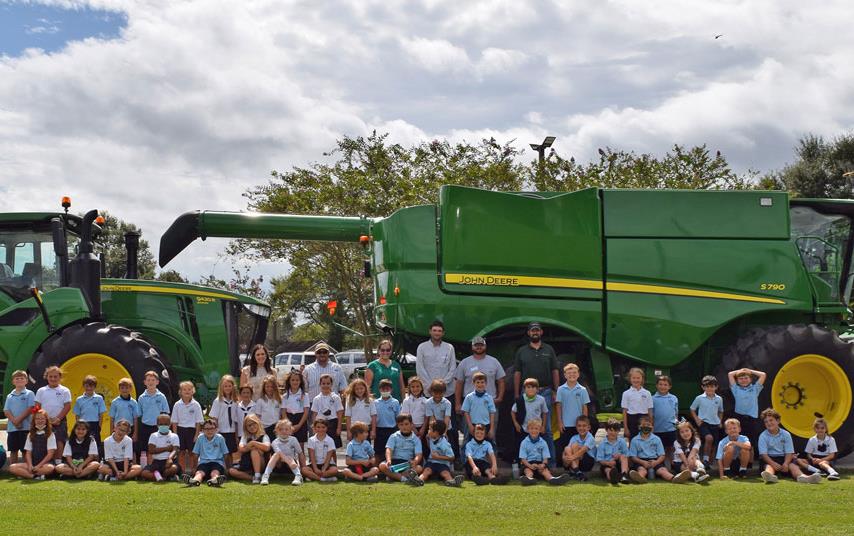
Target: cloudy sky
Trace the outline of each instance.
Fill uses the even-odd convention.
[[[662,154],[674,143],[706,144],[724,154],[738,171],[775,169],[790,160],[796,140],[807,131],[831,137],[850,130],[854,119],[854,39],[851,2],[749,1],[583,1],[367,0],[314,2],[273,0],[94,0],[0,1],[0,211],[53,209],[61,195],[71,195],[78,210],[98,207],[141,225],[153,246],[176,215],[191,209],[239,210],[246,206],[240,193],[267,180],[269,171],[317,161],[339,136],[384,131],[403,144],[436,137],[475,141],[488,135],[523,146],[555,134],[557,151],[586,161],[602,145]],[[228,262],[218,259],[223,241],[210,241],[187,251],[171,265],[194,277],[209,273],[228,274]],[[281,266],[259,267],[260,273],[275,273]]]

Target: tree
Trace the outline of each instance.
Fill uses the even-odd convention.
[[[593,186],[651,188],[743,188],[747,181],[734,175],[722,155],[711,156],[705,146],[688,148],[677,145],[662,158],[609,149],[601,151],[599,160],[585,165],[578,165],[573,158],[567,160],[552,152],[540,170],[538,162],[522,163],[522,151],[489,138],[474,144],[434,140],[409,147],[388,143],[387,135],[374,133],[366,137],[343,137],[332,152],[324,154],[332,161],[273,173],[270,182],[247,191],[248,207],[252,211],[276,213],[382,217],[406,206],[436,203],[440,186],[450,184],[505,191],[532,189],[540,191],[570,191]],[[369,280],[361,275],[362,249],[356,244],[243,239],[230,243],[229,253],[250,258],[290,262],[291,273],[272,279],[273,291],[270,298],[275,310],[301,324],[307,320],[325,327],[325,339],[338,348],[346,335],[337,323],[366,335],[373,333],[373,291]],[[334,317],[329,315],[326,305],[334,299],[338,306]],[[366,350],[374,346],[370,336],[363,341]]]
[[[795,150],[797,158],[796,162],[785,167],[775,176],[775,180],[794,196],[812,198],[842,198],[846,199],[854,197],[854,177],[845,175],[854,169],[854,135],[844,134],[829,142],[818,136],[808,134],[801,138]]]
[[[123,278],[126,273],[126,265],[127,257],[124,236],[126,232],[133,231],[141,233],[141,229],[134,224],[117,218],[108,212],[100,212],[106,222],[101,226],[102,232],[98,240],[103,246],[106,276],[113,278]],[[138,275],[140,279],[154,279],[155,262],[147,240],[140,238],[138,253]]]
[[[185,278],[179,271],[172,269],[162,271],[157,275],[156,280],[158,281],[180,283],[189,283],[189,279]]]

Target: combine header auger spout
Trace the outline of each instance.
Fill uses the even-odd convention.
[[[371,220],[363,217],[348,217],[246,213],[207,211],[193,211],[184,214],[177,218],[161,238],[159,262],[162,268],[197,238],[205,239],[209,237],[279,239],[352,242],[358,242],[361,236],[368,236]]]

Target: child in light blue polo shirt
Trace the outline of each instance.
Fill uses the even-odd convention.
[[[146,388],[138,397],[137,401],[140,413],[139,424],[138,440],[135,446],[135,453],[139,456],[142,452],[146,452],[148,448],[148,441],[152,434],[158,431],[157,421],[160,414],[171,412],[166,396],[158,390],[159,380],[159,375],[155,370],[150,370],[145,373],[143,382]]]
[[[486,390],[487,378],[483,372],[478,372],[473,375],[473,383],[475,390],[468,394],[465,398],[462,404],[462,409],[465,419],[467,425],[465,434],[464,443],[467,443],[473,435],[474,430],[474,426],[479,424],[486,427],[489,440],[493,441],[495,437],[494,422],[497,409],[492,397]]]
[[[592,469],[595,463],[595,455],[596,447],[595,440],[592,433],[590,433],[590,418],[584,415],[577,417],[575,425],[577,432],[570,440],[563,452],[562,459],[563,465],[566,471],[571,474],[577,479],[583,481],[587,481],[586,473]]]
[[[760,457],[765,464],[765,467],[761,474],[762,479],[767,483],[777,483],[779,474],[789,474],[797,481],[803,483],[821,483],[821,475],[815,472],[809,476],[803,474],[795,460],[795,455],[793,441],[790,433],[784,429],[780,427],[780,415],[772,408],[768,408],[761,413],[761,417],[766,429],[760,435],[758,441],[758,449]]]
[[[612,418],[607,421],[605,426],[606,434],[606,438],[596,447],[595,454],[596,461],[599,463],[601,473],[604,478],[613,484],[617,484],[619,482],[628,483],[628,448],[624,438],[619,435],[621,425],[619,421]]]
[[[576,420],[580,415],[588,415],[588,405],[590,401],[589,393],[585,387],[578,383],[580,372],[578,365],[569,362],[563,369],[566,382],[557,389],[554,408],[555,413],[558,419],[558,424],[561,434],[556,443],[556,452],[561,453],[569,443],[571,437],[577,433],[575,426]]]
[[[734,399],[734,417],[739,420],[742,432],[749,438],[754,447],[754,452],[758,444],[758,436],[764,428],[759,419],[759,409],[758,398],[763,389],[767,374],[761,371],[745,368],[728,372],[730,390]]]
[[[425,465],[423,472],[414,480],[414,484],[421,485],[429,479],[431,475],[436,475],[443,481],[444,485],[452,487],[461,487],[463,479],[461,475],[454,476],[451,471],[453,462],[455,458],[453,450],[445,435],[446,429],[444,422],[440,421],[435,421],[430,424],[428,434],[430,453]]]
[[[368,439],[368,435],[369,431],[367,423],[356,421],[350,427],[350,434],[352,438],[347,446],[346,455],[346,461],[347,467],[342,471],[343,477],[357,481],[376,482],[379,471],[374,459],[375,455],[374,449]]]
[[[109,412],[111,420],[111,424],[123,419],[131,423],[131,435],[134,442],[136,443],[138,439],[138,419],[140,415],[139,403],[131,397],[131,392],[133,388],[133,381],[129,378],[123,378],[118,381],[119,395],[111,401]]]
[[[550,453],[547,442],[541,437],[542,423],[539,419],[529,419],[527,423],[527,435],[522,441],[519,448],[519,463],[524,472],[520,477],[521,485],[531,485],[536,483],[535,476],[539,475],[551,485],[562,485],[569,481],[571,476],[565,473],[557,477],[553,476],[548,468],[549,457]]]
[[[676,430],[675,426],[678,421],[678,398],[670,392],[672,385],[671,379],[667,376],[658,376],[656,386],[656,393],[652,396],[653,406],[653,433],[659,437],[665,447],[666,458],[672,457],[674,449],[673,446],[676,439]]]
[[[690,471],[684,470],[675,476],[664,466],[665,452],[661,439],[652,433],[652,422],[648,416],[641,416],[638,422],[639,426],[639,434],[631,439],[628,455],[632,463],[632,469],[629,473],[629,478],[636,483],[645,483],[648,477],[657,475],[664,480],[679,483],[685,482],[691,478]]]
[[[19,453],[23,457],[31,422],[31,410],[35,404],[35,394],[26,387],[28,376],[24,370],[17,370],[12,373],[12,383],[15,389],[7,395],[4,404],[4,414],[7,419],[7,448],[9,455],[9,465],[19,463]]]
[[[498,475],[497,460],[493,446],[486,438],[486,427],[479,424],[474,426],[474,433],[472,438],[465,446],[464,452],[465,460],[465,471],[468,478],[474,481],[476,485],[494,484],[498,485],[507,483],[507,478]]]
[[[716,392],[718,385],[717,379],[710,374],[702,378],[701,383],[704,393],[697,396],[690,406],[691,416],[698,428],[700,436],[703,441],[703,461],[706,466],[707,470],[711,462],[710,458],[713,453],[713,446],[720,436],[720,425],[723,412],[723,400]]]
[[[87,375],[83,381],[84,394],[77,397],[73,406],[72,411],[77,420],[83,421],[87,423],[89,427],[89,435],[94,436],[100,458],[104,457],[104,449],[101,437],[101,420],[102,416],[107,410],[103,397],[94,391],[97,385],[97,378],[92,375]],[[119,420],[115,418],[115,423]]]
[[[192,452],[198,457],[198,465],[195,473],[192,477],[188,474],[183,475],[183,481],[189,486],[199,486],[202,481],[206,479],[209,486],[219,487],[225,480],[225,470],[230,454],[224,438],[217,431],[216,423],[211,419],[206,419],[202,427],[203,434],[199,435]]]
[[[420,438],[414,433],[412,419],[409,414],[399,414],[396,420],[398,431],[391,434],[384,449],[384,461],[380,463],[379,468],[382,473],[392,480],[414,483],[414,479],[421,473],[422,447]],[[402,473],[395,470],[395,466],[409,464],[408,468]]]
[[[720,478],[732,478],[736,476],[740,478],[745,478],[747,474],[747,469],[750,463],[752,455],[752,446],[748,437],[741,435],[740,422],[734,418],[730,418],[725,421],[724,426],[727,435],[718,443],[716,457],[719,461],[719,474]]]

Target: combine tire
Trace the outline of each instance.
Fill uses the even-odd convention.
[[[851,411],[852,401],[852,379],[854,375],[854,344],[843,341],[834,332],[820,326],[799,324],[766,328],[759,331],[753,331],[734,344],[723,360],[723,368],[730,370],[744,367],[767,372],[765,387],[759,397],[760,413],[764,408],[772,407],[782,416],[782,426],[792,434],[797,453],[802,450],[808,438],[814,435],[813,422],[817,415],[821,415],[828,421],[829,431],[835,438],[839,451],[838,458],[845,456],[854,449],[854,415]],[[718,376],[723,376],[722,386],[728,387],[725,370],[720,370]]]

